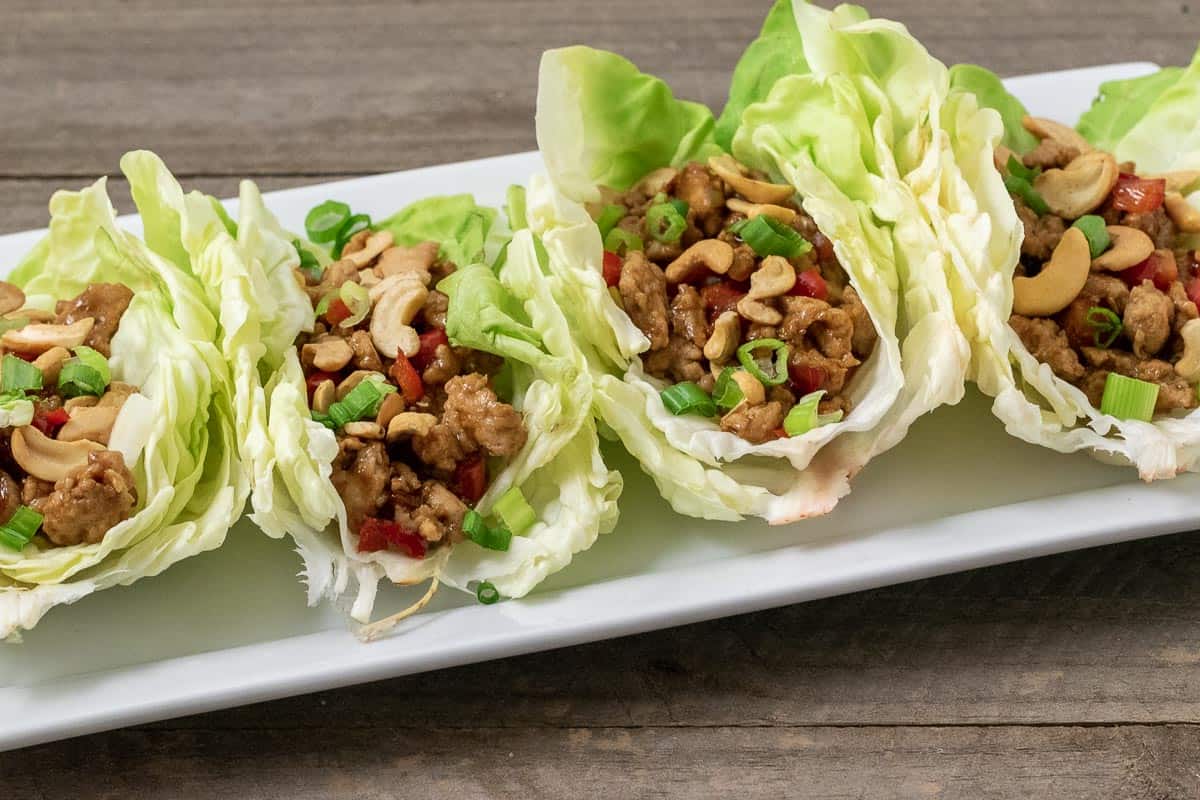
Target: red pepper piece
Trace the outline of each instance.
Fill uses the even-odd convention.
[[[486,487],[486,472],[484,463],[481,457],[477,456],[458,463],[455,472],[455,482],[458,493],[462,498],[471,504],[476,503],[484,494]]]
[[[336,374],[317,370],[307,375],[306,382],[307,393],[310,404],[317,387],[326,380],[333,380],[336,384],[337,380]]]
[[[343,300],[340,297],[333,300],[326,311],[324,318],[330,326],[335,326],[347,319],[351,316],[351,311]]]
[[[833,262],[836,258],[832,241],[818,230],[810,240],[817,254],[818,262],[823,264]]]
[[[440,345],[448,345],[449,341],[445,331],[435,328],[419,334],[420,347],[417,354],[413,357],[412,361],[415,367],[422,372],[426,369],[433,360]]]
[[[609,287],[614,287],[618,285],[622,272],[623,262],[620,256],[610,251],[604,251],[602,267],[604,280]]]
[[[1200,307],[1200,277],[1193,277],[1187,284],[1185,288],[1189,299],[1199,307]]]
[[[366,517],[360,526],[358,548],[358,552],[375,552],[388,549],[395,549],[412,558],[420,559],[425,557],[427,550],[426,542],[419,534],[404,527],[394,521],[373,517]]]
[[[69,413],[63,408],[58,408],[48,411],[38,410],[30,424],[48,437],[54,437],[60,428],[68,422],[70,418]]]
[[[828,376],[823,368],[800,364],[788,364],[789,377],[792,388],[798,398],[819,390]]]
[[[701,298],[705,308],[711,318],[716,318],[726,311],[734,310],[738,302],[746,295],[746,291],[731,281],[723,281],[701,287],[700,292]]]
[[[425,391],[422,379],[408,358],[399,352],[395,361],[389,370],[389,374],[400,388],[401,392],[408,403],[416,403],[424,397]]]
[[[1173,254],[1169,251],[1157,250],[1141,263],[1117,273],[1119,277],[1131,287],[1139,286],[1144,280],[1151,280],[1159,290],[1165,292],[1169,290],[1171,283],[1178,278],[1178,267]]]
[[[796,282],[788,294],[795,296],[811,297],[823,301],[828,298],[828,285],[817,269],[809,269],[798,273]]]
[[[1130,213],[1149,213],[1162,206],[1165,198],[1166,179],[1145,179],[1126,173],[1121,173],[1111,195],[1112,207],[1118,210]]]

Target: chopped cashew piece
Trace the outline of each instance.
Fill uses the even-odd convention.
[[[343,251],[343,259],[348,260],[360,269],[366,266],[394,243],[394,235],[388,231],[380,231],[369,235],[363,248],[347,254]]]
[[[68,442],[51,439],[32,426],[23,426],[12,431],[11,444],[13,458],[26,473],[44,481],[57,482],[87,464],[89,453],[106,449],[102,444],[86,440]]]
[[[673,283],[688,282],[702,277],[708,272],[719,274],[726,274],[734,262],[734,248],[727,242],[717,239],[705,239],[692,245],[666,267],[665,274],[667,281]]]
[[[768,216],[786,224],[793,222],[798,215],[795,210],[783,206],[766,203],[753,203],[737,198],[729,198],[726,202],[727,207],[733,211],[745,215],[749,220],[761,215]]]
[[[354,353],[348,342],[341,338],[333,337],[304,345],[301,350],[302,363],[311,364],[320,370],[328,372],[337,372],[347,365],[353,357]]]
[[[1155,249],[1154,243],[1146,233],[1139,229],[1125,226],[1112,225],[1105,228],[1113,242],[1108,250],[1092,261],[1092,269],[1111,271],[1120,271],[1139,264],[1151,255]]]
[[[0,281],[0,314],[6,314],[22,308],[26,300],[24,292],[17,286],[8,282]]]
[[[384,428],[374,421],[354,421],[346,423],[343,427],[343,432],[348,436],[371,440],[382,440],[384,437]]]
[[[124,405],[129,396],[137,392],[137,388],[130,384],[118,381],[112,381],[104,395],[98,399],[96,404],[100,406],[113,407],[119,408]]]
[[[376,301],[369,328],[372,342],[381,355],[394,359],[400,351],[409,358],[417,353],[420,346],[419,336],[409,324],[424,304],[428,296],[428,289],[418,281],[405,279],[387,289]]]
[[[649,197],[666,192],[668,187],[674,182],[679,173],[677,169],[670,167],[664,167],[655,170],[644,176],[638,183],[638,188]]]
[[[329,408],[335,400],[337,395],[337,389],[332,379],[327,379],[320,382],[314,390],[312,404],[312,410],[319,413],[327,413]]]
[[[762,383],[746,370],[739,369],[733,372],[731,377],[738,386],[743,395],[743,403],[750,405],[759,405],[765,402],[765,389]]]
[[[753,300],[758,300],[780,296],[788,292],[795,285],[797,278],[795,270],[789,261],[781,256],[773,255],[765,258],[758,269],[751,276],[751,286],[747,297]]]
[[[69,413],[79,408],[84,408],[97,406],[100,398],[90,395],[80,395],[64,401],[63,406]]]
[[[1076,219],[1093,211],[1103,203],[1115,185],[1119,175],[1117,163],[1112,155],[1101,151],[1092,151],[1076,158],[1064,168],[1047,170],[1035,179],[1034,187],[1046,202],[1052,212],[1066,219]]]
[[[436,423],[437,419],[434,415],[420,412],[402,412],[393,417],[390,421],[387,428],[387,441],[392,442],[406,435],[427,435]]]
[[[411,247],[393,246],[382,253],[375,267],[381,277],[406,274],[417,277],[423,284],[428,285],[431,281],[430,269],[436,261],[439,251],[438,242],[426,241]]]
[[[1165,197],[1165,203],[1167,214],[1180,230],[1186,233],[1195,233],[1200,232],[1200,211],[1178,192],[1168,191]]]
[[[1019,276],[1013,279],[1014,289],[1013,311],[1021,316],[1042,317],[1053,315],[1067,306],[1076,298],[1086,282],[1091,266],[1089,243],[1083,232],[1077,228],[1069,228],[1040,273],[1034,277]]]
[[[94,325],[94,318],[85,317],[69,325],[35,323],[27,325],[22,328],[6,331],[0,338],[0,346],[8,350],[24,353],[41,354],[57,346],[69,349],[82,344]]]
[[[63,347],[55,346],[41,354],[31,363],[43,373],[43,386],[48,386],[56,383],[63,364],[71,355],[70,351]]]
[[[1200,381],[1200,319],[1193,319],[1186,322],[1179,332],[1184,342],[1184,352],[1175,366],[1175,372],[1191,384]]]
[[[40,322],[42,323],[53,322],[57,319],[57,315],[49,311],[32,307],[24,307],[15,311],[9,312],[3,315],[4,319],[15,320],[25,320],[28,322]]]
[[[59,431],[56,438],[60,441],[72,442],[70,441],[88,440],[107,445],[120,408],[112,406],[77,407],[70,411],[70,418]]]
[[[782,320],[782,314],[777,310],[756,299],[747,296],[739,300],[736,306],[738,312],[741,316],[749,321],[765,325],[779,325]]]
[[[381,372],[370,370],[355,370],[338,384],[336,390],[336,399],[340,401],[363,380],[369,376],[378,376],[382,381],[385,377]]]
[[[712,335],[704,345],[703,354],[713,364],[722,363],[730,359],[738,348],[741,329],[741,324],[738,314],[733,311],[725,311],[715,321]]]
[[[385,396],[381,403],[375,420],[377,424],[386,429],[392,419],[404,410],[406,406],[406,402],[402,394],[398,392],[394,392]]]
[[[1080,133],[1066,125],[1049,119],[1025,115],[1022,120],[1022,125],[1028,131],[1041,139],[1052,139],[1064,145],[1072,147],[1082,154],[1087,154],[1095,149]]]
[[[768,204],[780,204],[788,201],[795,195],[795,189],[789,185],[777,184],[757,180],[746,176],[744,167],[730,155],[712,156],[708,161],[708,166],[737,193],[753,203]]]

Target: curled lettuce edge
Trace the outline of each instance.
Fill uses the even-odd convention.
[[[217,325],[195,281],[139,238],[118,227],[103,179],[78,192],[57,192],[50,203],[51,219],[49,234],[20,262],[9,279],[25,289],[30,306],[51,309],[56,298],[69,297],[96,281],[122,282],[136,292],[112,341],[112,377],[140,387],[121,409],[109,445],[123,454],[135,478],[139,497],[132,516],[112,528],[100,542],[38,551],[31,545],[20,552],[0,551],[0,639],[16,641],[54,606],[75,602],[97,591],[156,575],[184,558],[219,547],[240,513],[249,489],[239,460],[233,422],[233,386],[215,341]]]

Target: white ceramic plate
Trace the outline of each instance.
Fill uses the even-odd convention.
[[[307,609],[296,574],[300,562],[284,543],[269,540],[243,521],[221,550],[186,561],[159,577],[89,597],[74,607],[55,610],[18,646],[0,647],[0,749],[202,711],[703,620],[1023,558],[1199,527],[1195,502],[1200,475],[1145,486],[1128,470],[1103,465],[1083,455],[1065,456],[1008,438],[980,396],[969,392],[966,401],[920,420],[903,444],[872,463],[836,511],[827,517],[784,528],[687,520],[672,514],[631,459],[612,449],[609,457],[627,478],[620,527],[528,599],[481,607],[469,596],[443,591],[428,611],[407,621],[394,637],[361,645],[332,608]],[[277,192],[267,198],[286,224],[299,230],[306,209],[331,196],[380,217],[427,194],[472,191],[485,203],[500,204],[509,183],[524,182],[539,165],[535,154],[520,154]],[[1153,64],[1125,64],[1018,78],[1007,83],[1035,113],[1074,121],[1102,81],[1147,73]],[[0,237],[0,263],[12,264],[41,234],[35,232]],[[380,614],[413,598],[393,590],[381,595]]]

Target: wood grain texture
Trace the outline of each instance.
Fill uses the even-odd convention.
[[[88,737],[0,755],[0,788],[13,798],[246,798],[551,797],[605,794],[611,797],[1058,798],[1153,800],[1200,797],[1200,538],[1182,535],[1059,556],[613,641],[416,676]],[[49,193],[115,172],[120,153],[135,146],[156,149],[190,186],[228,197],[244,175],[269,189],[531,148],[537,57],[544,48],[577,42],[615,49],[669,80],[681,95],[720,106],[730,68],[769,4],[709,0],[301,2],[294,0],[67,2],[4,1],[0,51],[0,233],[44,224]],[[944,61],[973,60],[1007,75],[1125,60],[1187,61],[1200,34],[1196,13],[1179,0],[1098,0],[1082,12],[1064,0],[1018,0],[973,4],[944,0],[871,2],[874,13],[901,19]],[[112,180],[116,203],[128,211],[127,185]]]

